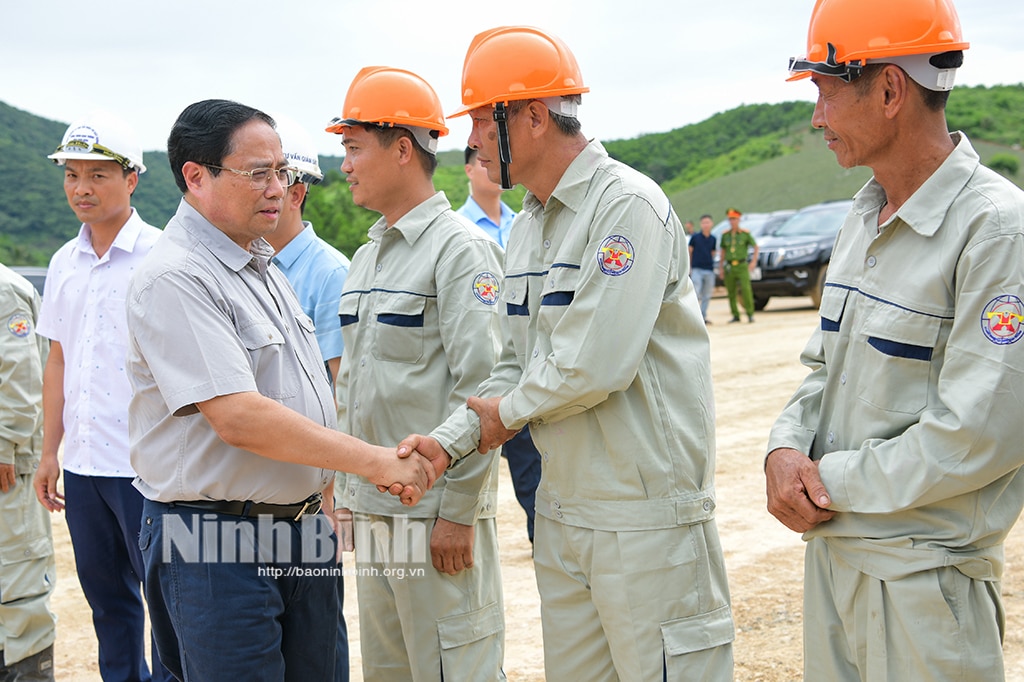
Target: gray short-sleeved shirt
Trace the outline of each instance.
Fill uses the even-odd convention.
[[[129,345],[127,367],[134,392],[129,421],[132,466],[138,474],[135,484],[147,498],[165,502],[203,499],[244,500],[282,504],[295,503],[326,487],[334,472],[269,459],[224,443],[196,407],[196,403],[225,395],[255,390],[327,427],[335,428],[336,419],[329,381],[317,346],[312,322],[302,310],[286,278],[269,262],[274,250],[262,239],[253,242],[250,251],[243,250],[183,200],[157,244],[133,279],[128,296]]]

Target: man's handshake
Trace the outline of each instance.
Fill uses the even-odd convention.
[[[374,482],[380,492],[386,492],[399,497],[404,505],[411,506],[416,504],[448,467],[452,457],[432,438],[415,434],[407,437],[384,460],[383,470]],[[383,481],[392,481],[388,485]]]

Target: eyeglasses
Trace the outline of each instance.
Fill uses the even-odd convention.
[[[286,188],[291,186],[296,181],[297,175],[295,170],[287,167],[278,169],[266,168],[259,168],[248,171],[244,171],[210,164],[204,164],[206,167],[221,170],[229,171],[235,174],[249,177],[250,181],[250,188],[256,190],[265,190],[269,185],[273,177],[276,176],[281,185]]]

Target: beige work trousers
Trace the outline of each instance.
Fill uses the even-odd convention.
[[[453,576],[438,572],[431,563],[429,542],[434,519],[395,517],[355,513],[354,517],[355,555],[363,678],[375,682],[436,682],[456,680],[460,682],[493,682],[503,680],[504,620],[501,579],[495,518],[481,519],[475,524],[474,566]]]
[[[10,665],[36,654],[53,644],[55,637],[55,617],[49,607],[49,599],[56,582],[56,571],[49,514],[37,500],[32,485],[32,474],[17,474],[15,486],[6,493],[0,491],[0,646],[2,646],[4,663]]]
[[[565,525],[538,514],[535,523],[535,564],[541,603],[546,679],[553,682],[566,680],[652,682],[729,681],[733,680],[733,626],[727,581],[719,539],[714,521],[663,529],[631,531],[601,531]]]
[[[804,608],[804,679],[834,682],[903,682],[914,680],[978,682],[1004,680],[1002,649],[1004,617],[999,582],[971,579],[952,566],[919,572],[897,580],[883,581],[855,569],[831,551],[825,538],[812,538],[805,549]]]

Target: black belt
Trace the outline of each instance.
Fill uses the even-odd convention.
[[[176,506],[185,507],[246,518],[264,515],[269,515],[277,519],[284,519],[298,521],[302,515],[319,513],[322,503],[322,495],[318,492],[301,502],[285,505],[280,504],[260,503],[249,501],[226,501],[212,500],[176,501],[168,504],[172,507]]]

